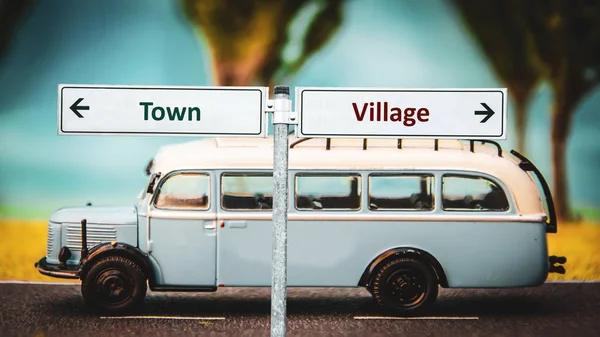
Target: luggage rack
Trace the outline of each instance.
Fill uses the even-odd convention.
[[[494,141],[490,140],[482,140],[462,139],[458,140],[465,140],[469,141],[470,145],[470,152],[474,152],[475,142],[481,142],[481,144],[490,144],[494,145],[497,149],[497,153],[499,157],[502,157],[502,148],[500,144]],[[291,144],[289,148],[293,148],[297,145],[306,141],[313,139],[315,139],[311,137],[303,138],[296,141]],[[326,150],[331,150],[331,138],[326,138]],[[367,151],[368,145],[368,139],[363,139],[362,149]],[[439,150],[439,139],[434,139],[434,150],[437,151]],[[402,150],[402,139],[397,139],[397,148]]]

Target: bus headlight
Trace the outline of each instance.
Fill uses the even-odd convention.
[[[60,250],[58,255],[58,259],[60,262],[60,263],[64,265],[72,256],[72,254],[69,248],[65,246],[63,246]]]

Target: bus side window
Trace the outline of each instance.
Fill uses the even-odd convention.
[[[373,174],[369,176],[369,209],[374,211],[381,210],[415,210],[430,211],[434,209],[433,186],[434,177],[432,175],[418,174]]]
[[[442,179],[442,206],[444,210],[451,211],[461,210],[478,211],[505,211],[509,209],[509,203],[505,193],[502,188],[490,180],[482,177],[454,175],[444,175]]]
[[[157,197],[155,201],[155,207],[161,209],[182,209],[205,210],[209,208],[209,185],[210,180],[209,175],[197,173],[180,173],[170,177],[160,186]]]
[[[263,173],[224,173],[221,178],[221,207],[226,210],[272,210],[273,204],[273,180],[271,174]]]
[[[297,173],[295,179],[295,200],[296,208],[300,210],[358,210],[361,206],[361,177],[357,174],[347,174],[343,173],[333,174],[320,173],[312,174]]]

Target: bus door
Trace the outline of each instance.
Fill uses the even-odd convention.
[[[161,270],[164,286],[216,287],[216,206],[211,198],[213,190],[210,173],[190,171],[185,171],[172,174],[166,177],[156,190],[149,206],[149,230],[150,256],[155,259]]]
[[[220,179],[221,192],[220,205],[218,216],[219,227],[218,244],[218,280],[225,286],[268,286],[271,282],[272,252],[272,225],[273,189],[272,174],[268,172],[227,172],[222,175]]]

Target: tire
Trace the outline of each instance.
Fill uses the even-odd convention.
[[[127,258],[119,256],[110,256],[102,258],[90,268],[82,283],[81,291],[85,303],[91,307],[96,311],[109,314],[120,314],[129,312],[141,305],[145,297],[147,289],[147,279],[142,270],[136,263]]]
[[[384,310],[399,314],[408,314],[421,313],[431,306],[437,298],[439,289],[437,279],[430,266],[414,259],[408,258],[397,258],[383,264],[377,271],[373,283],[373,297],[380,306]]]

